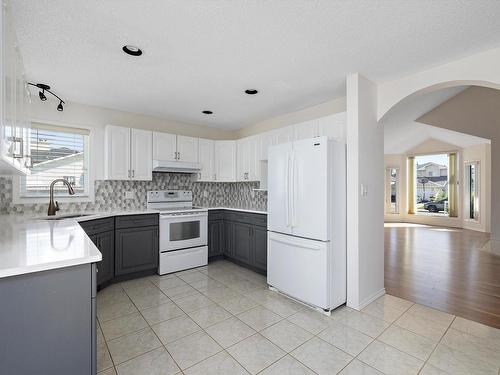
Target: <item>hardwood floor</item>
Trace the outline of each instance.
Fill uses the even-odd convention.
[[[454,228],[437,227],[400,223],[386,223],[385,232],[385,287],[387,293],[459,316],[492,326],[500,328],[500,256],[480,250],[489,239],[489,234]]]

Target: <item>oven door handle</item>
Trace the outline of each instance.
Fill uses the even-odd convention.
[[[160,214],[160,219],[177,218],[190,218],[203,217],[207,217],[207,214],[205,213],[201,213],[197,214],[183,214],[179,215],[173,214]]]

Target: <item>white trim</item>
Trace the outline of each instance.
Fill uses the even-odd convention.
[[[385,288],[383,288],[373,294],[363,301],[360,302],[359,306],[360,307],[355,310],[361,310],[363,309],[371,303],[373,302],[382,296],[386,294]]]
[[[81,129],[85,129],[89,131],[88,140],[86,149],[88,161],[88,193],[84,194],[77,194],[73,196],[57,196],[57,201],[63,203],[74,203],[95,202],[94,172],[93,170],[92,149],[94,138],[93,128],[89,126],[74,125],[53,121],[51,121],[32,119],[31,121],[33,122],[69,128]],[[12,191],[12,199],[14,204],[39,204],[48,203],[49,195],[40,197],[30,196],[20,196],[20,180],[22,176],[13,176]]]

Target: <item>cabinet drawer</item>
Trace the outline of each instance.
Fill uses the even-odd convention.
[[[224,210],[209,210],[208,213],[208,219],[209,221],[216,220],[222,220],[224,217]]]
[[[110,217],[112,218],[108,218],[98,219],[78,222],[87,235],[91,235],[95,234],[114,230],[114,218]]]
[[[267,226],[267,215],[263,214],[258,214],[242,212],[234,211],[227,211],[225,218],[226,220],[238,222],[255,225],[260,226]]]
[[[252,216],[253,224],[257,226],[260,226],[267,227],[267,215],[265,214],[251,214]]]
[[[117,215],[115,223],[116,229],[134,228],[138,227],[151,226],[159,226],[159,218],[158,214],[147,214],[145,215],[140,215],[118,216]]]

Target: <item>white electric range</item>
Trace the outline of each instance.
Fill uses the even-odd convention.
[[[194,207],[192,203],[192,192],[181,190],[165,190],[161,191],[147,191],[147,204],[148,210],[158,210],[160,217],[159,265],[158,274],[161,275],[201,266],[208,264],[208,210],[200,207]]]

